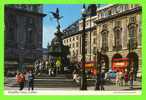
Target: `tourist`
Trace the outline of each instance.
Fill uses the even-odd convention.
[[[122,86],[123,86],[124,82],[124,75],[122,71],[120,71],[119,74],[119,80],[120,78],[119,82],[120,81],[119,85]]]
[[[119,86],[120,84],[120,80],[119,69],[116,74],[116,86]]]
[[[133,82],[134,76],[133,69],[131,69],[129,73],[130,86],[130,89],[133,89]]]
[[[24,89],[25,77],[23,73],[20,73],[19,81],[20,83],[20,89],[18,90],[23,90]]]
[[[100,74],[101,74],[100,77],[100,84],[101,90],[104,90],[104,84],[105,74],[103,69]]]
[[[129,72],[125,71],[124,76],[125,86],[129,85],[128,84],[128,79],[129,81],[128,77],[128,73]]]
[[[32,91],[34,88],[34,76],[31,70],[30,69],[28,76],[28,90],[30,90],[30,87]]]
[[[27,71],[25,74],[25,84],[27,88],[28,86],[29,83],[28,82],[28,77],[29,73]]]
[[[16,82],[19,86],[20,89],[20,80],[21,82],[20,72],[17,72],[16,77]]]
[[[75,69],[73,72],[73,81],[74,81],[79,84],[80,81],[80,77],[77,71]]]

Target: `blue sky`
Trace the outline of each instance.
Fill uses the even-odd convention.
[[[58,8],[59,8],[60,13],[61,17],[62,15],[63,17],[60,22],[61,24],[61,30],[65,29],[67,27],[80,18],[81,18],[81,10],[83,5],[81,4],[69,4],[63,5],[63,4],[61,5],[55,4],[52,4],[48,5],[43,5],[43,13],[47,14],[48,15],[44,17],[43,22],[43,48],[47,48],[48,43],[50,44],[52,39],[54,38],[54,32],[56,32],[56,21],[57,20],[53,19],[53,17],[50,12],[52,11],[55,12],[57,7]],[[101,7],[106,5],[107,4],[102,4],[100,5]],[[89,5],[86,5],[86,9],[87,7]]]
[[[79,5],[75,4],[77,5],[44,5],[43,8],[43,12],[48,15],[45,18],[44,16],[43,23],[43,48],[46,48],[49,42],[50,45],[52,38],[53,40],[54,34],[55,31],[56,33],[56,21],[50,13],[51,11],[55,12],[57,7],[58,9],[59,7],[60,15],[64,16],[63,17],[60,22],[61,24],[61,28],[62,30],[73,23],[75,21],[81,17],[81,13],[82,5],[78,4]]]

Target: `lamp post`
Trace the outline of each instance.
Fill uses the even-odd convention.
[[[96,79],[95,90],[100,90],[100,83],[102,82],[100,82],[101,68],[101,54],[97,49],[97,54],[96,58],[97,56],[96,61],[97,65],[96,68]]]
[[[96,16],[96,12],[97,8],[96,4],[90,4],[88,7],[87,11],[89,11],[87,13],[89,17],[90,23],[89,31],[90,33],[90,62],[91,60],[91,38],[92,34],[91,36],[92,31],[91,28],[92,24],[91,26],[91,20],[93,19],[90,19],[94,16]]]
[[[99,89],[104,90],[104,86],[102,85],[104,85],[103,78],[103,72],[105,69],[105,63],[103,55],[103,51],[98,51],[97,49],[97,56],[96,60],[97,58],[96,62],[97,64],[96,71],[97,69],[96,75],[96,79],[95,90],[101,90]]]
[[[86,80],[85,67],[85,28],[86,16],[86,12],[85,3],[83,6],[82,12],[83,26],[82,40],[82,66],[81,79],[80,90],[87,90],[87,84]]]
[[[130,35],[128,41],[129,42],[128,46],[129,56],[128,61],[130,62],[128,63],[129,65],[128,64],[129,68],[128,70],[130,71],[131,64],[131,60],[130,57],[131,59],[130,48]]]

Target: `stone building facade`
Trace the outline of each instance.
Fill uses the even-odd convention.
[[[42,33],[43,17],[46,15],[42,13],[42,5],[31,5],[27,4],[21,5],[13,5],[9,4],[11,5],[5,5],[5,67],[6,71],[9,69],[16,71],[16,69],[20,69],[18,70],[24,69],[21,67],[28,67],[28,66],[33,64],[35,60],[42,56]]]
[[[142,14],[141,15],[142,8],[140,5],[136,4],[112,4],[97,9],[97,15],[92,17],[87,17],[86,20],[86,61],[92,61],[96,60],[96,54],[97,50],[101,51],[103,53],[104,57],[103,57],[105,64],[105,69],[109,70],[112,66],[113,59],[120,58],[129,58],[131,63],[131,64],[134,68],[135,73],[141,73],[141,58],[142,60],[141,53],[142,48],[141,43],[141,33],[142,35],[141,27],[142,27],[141,23],[142,17],[141,18]],[[77,22],[79,27],[78,32],[72,33],[65,35],[66,36],[64,39],[64,44],[70,46],[71,58],[75,55],[77,56],[73,57],[80,62],[81,58],[81,40],[82,29],[83,24],[81,19]],[[76,37],[80,37],[77,41]],[[77,46],[74,44],[78,43],[79,45]],[[77,51],[80,51],[80,52],[77,53]]]

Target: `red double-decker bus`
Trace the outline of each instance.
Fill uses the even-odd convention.
[[[119,71],[124,72],[128,65],[128,58],[113,58],[112,61],[112,70],[117,71],[115,72]]]

